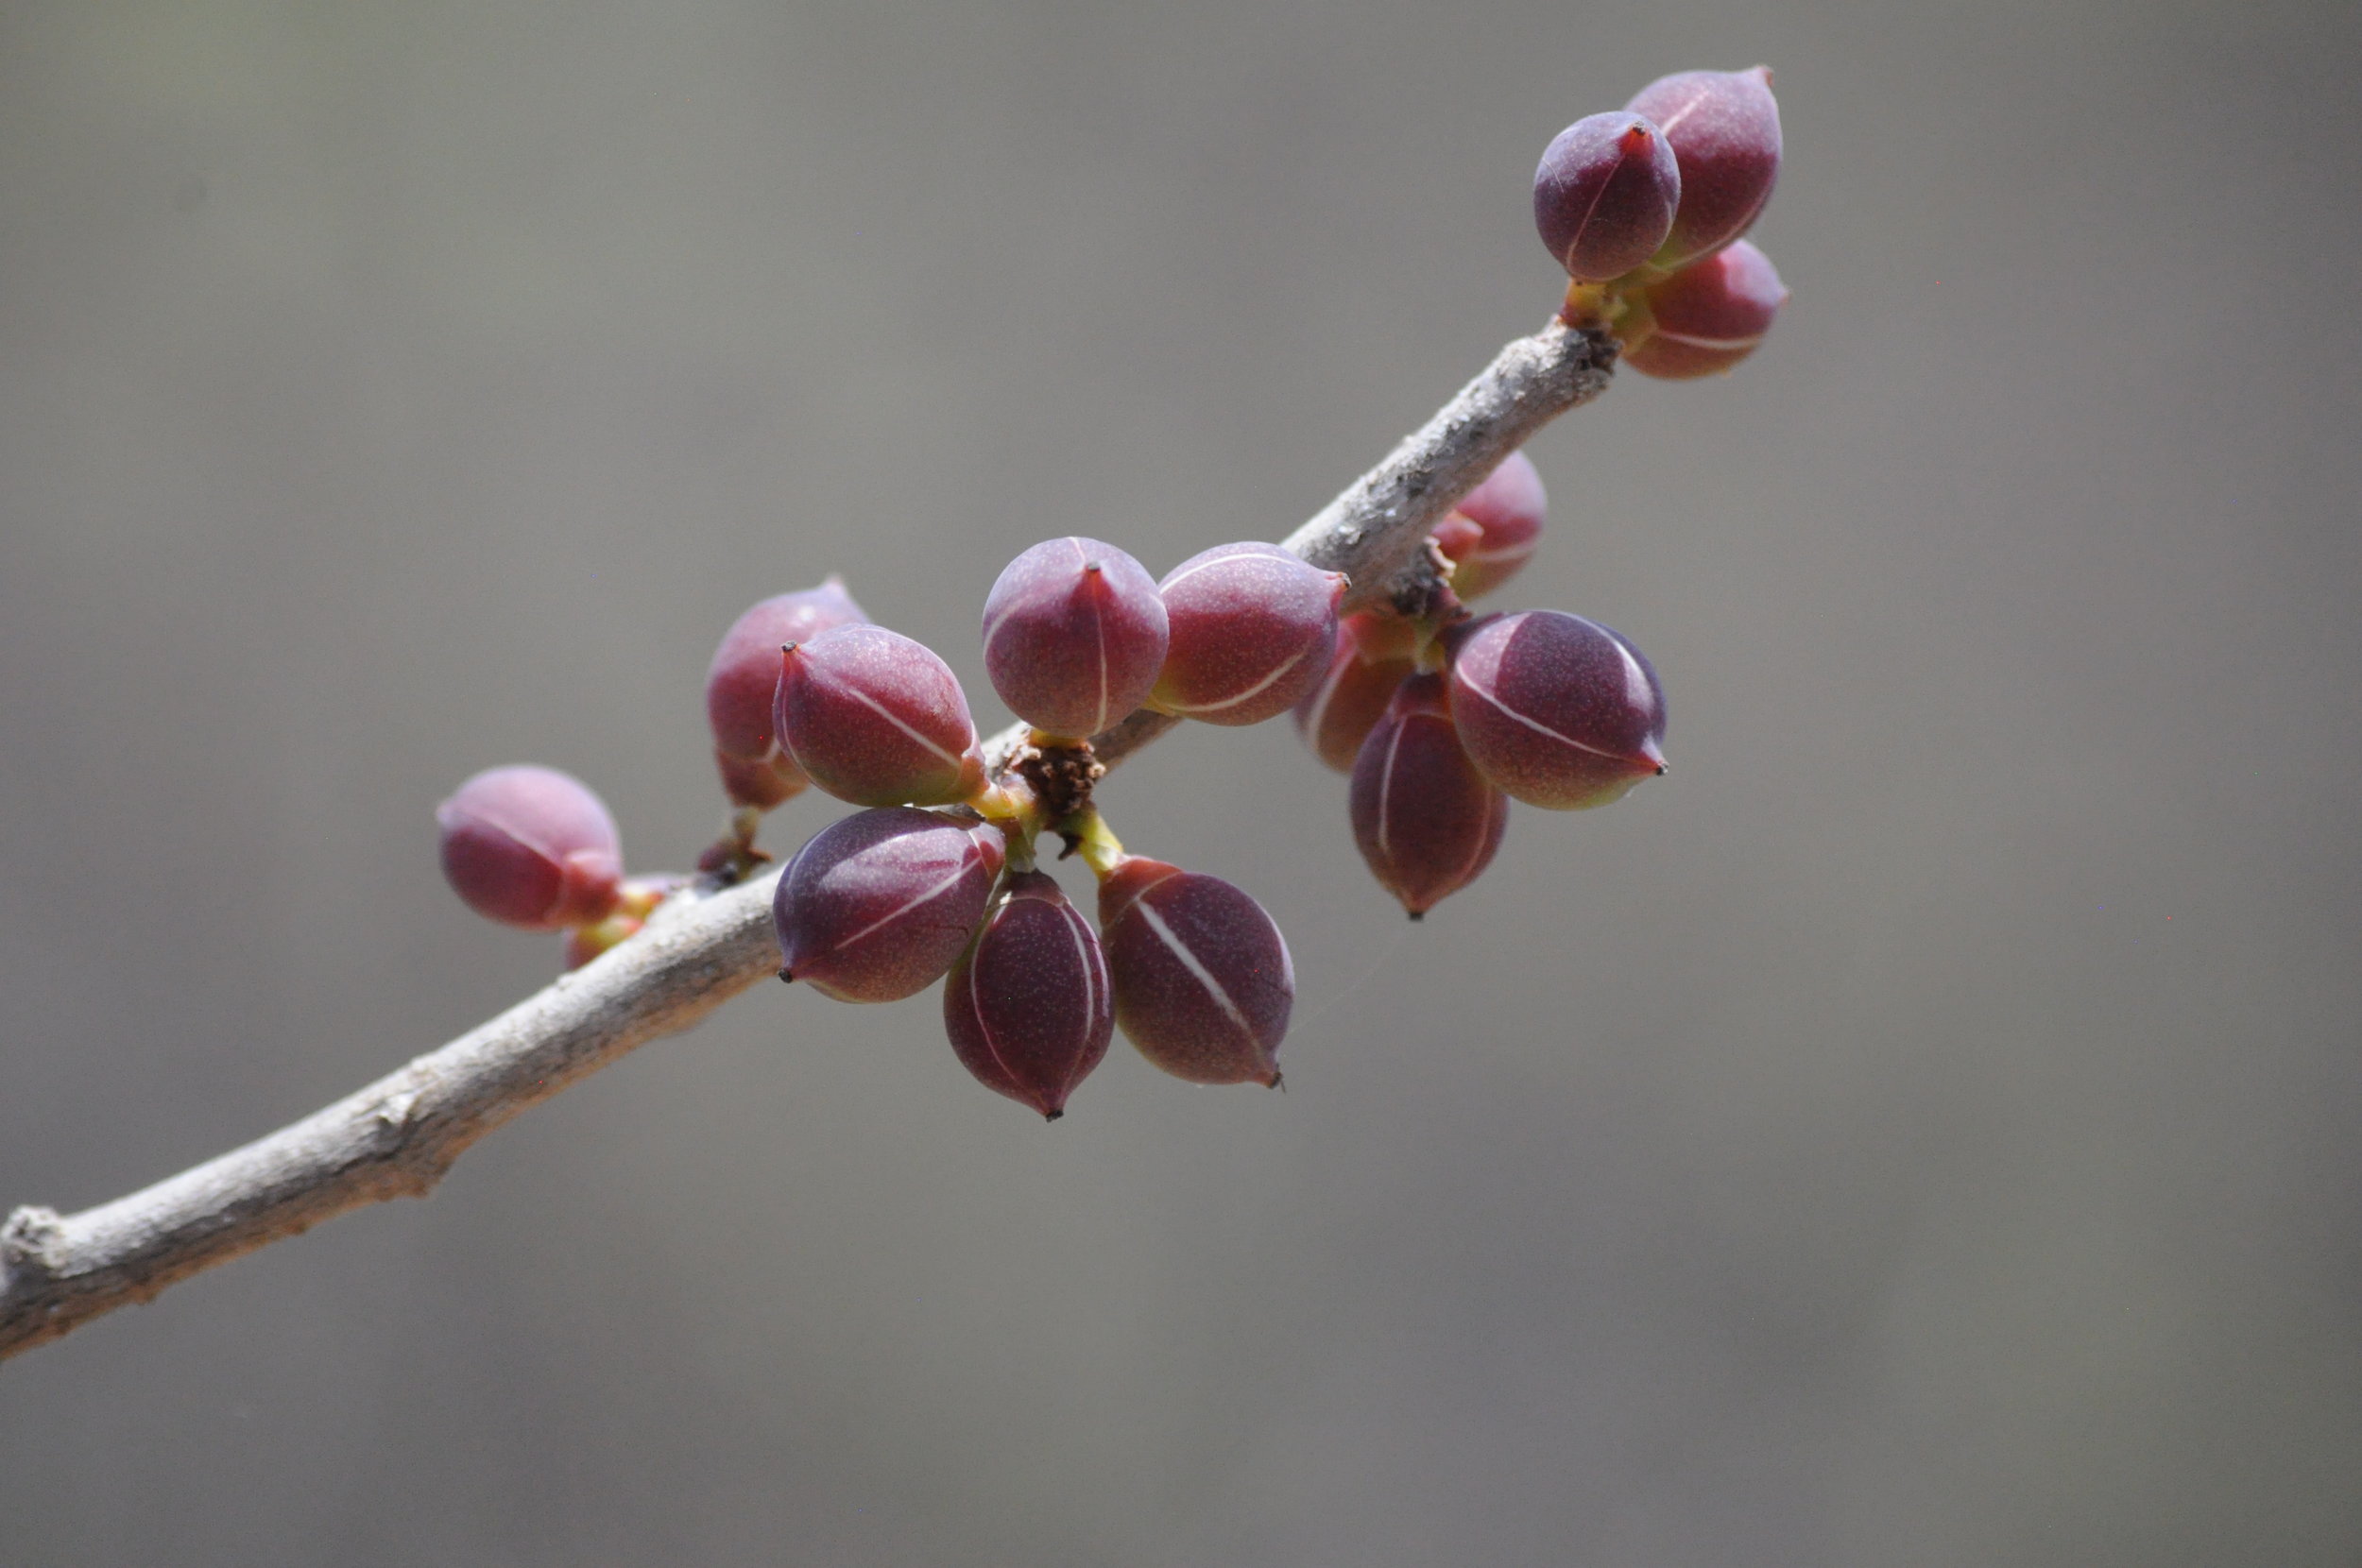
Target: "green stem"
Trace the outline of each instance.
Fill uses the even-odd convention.
[[[1099,879],[1104,880],[1125,858],[1123,846],[1108,827],[1102,814],[1094,808],[1088,808],[1060,825],[1058,831],[1067,838]]]

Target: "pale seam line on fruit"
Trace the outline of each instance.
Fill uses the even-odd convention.
[[[1750,349],[1761,345],[1763,334],[1741,338],[1711,338],[1660,330],[1652,335],[1687,346],[1710,349],[1722,350]]]
[[[992,644],[1000,631],[1018,608],[1017,596],[1013,596],[1013,602],[1004,607],[1000,614],[984,628],[983,647],[985,657],[989,660]]]
[[[1240,555],[1221,555],[1176,571],[1157,586],[1160,596],[1199,572],[1242,559],[1255,559],[1271,560],[1272,556]],[[1291,556],[1291,560],[1298,559]]]
[[[1569,244],[1566,255],[1560,258],[1563,264],[1572,273],[1574,248],[1579,245],[1583,232],[1613,182],[1616,173],[1620,172],[1625,160],[1619,149],[1616,166],[1600,183],[1583,215],[1574,230],[1575,239]]]
[[[1109,702],[1104,606],[1098,592],[1090,595],[1098,664],[1099,697],[1089,733],[1098,734],[1107,726]],[[1089,561],[1080,537],[1070,537],[1070,540],[1075,547],[1079,563],[1087,579]]]
[[[1194,705],[1181,710],[1190,715],[1217,712],[1235,707],[1256,696],[1271,687],[1286,675],[1308,656],[1311,650],[1308,645],[1256,684],[1232,697],[1219,702]]]
[[[845,693],[878,714],[897,729],[930,752],[958,768],[964,766],[964,758],[945,750],[866,694],[848,683],[839,687]]]
[[[1138,890],[1134,895],[1133,902],[1137,902],[1159,886],[1174,878],[1186,874],[1178,867],[1169,867],[1165,874]],[[1131,906],[1127,903],[1123,908],[1127,912]],[[1116,919],[1122,918],[1120,912]]]
[[[1085,1008],[1081,1022],[1081,1048],[1076,1059],[1074,1075],[1069,1079],[1062,1090],[1061,1100],[1072,1088],[1087,1067],[1082,1058],[1087,1054],[1095,1021],[1098,1002],[1089,948],[1089,932],[1079,912],[1069,903],[1060,908],[1060,913],[1074,946],[1083,979]]]
[[[1260,1047],[1254,1028],[1220,981],[1155,912],[1143,902],[1136,906],[1152,929],[1167,946],[1189,973],[1209,993],[1221,1010],[1240,1031],[1249,1044]]]
[[[1515,721],[1535,731],[1581,751],[1613,760],[1622,761],[1629,760],[1620,754],[1603,750],[1575,740],[1510,708],[1492,692],[1480,684],[1463,664],[1454,671],[1455,677],[1482,699]]]
[[[1391,868],[1392,857],[1389,829],[1390,816],[1389,809],[1392,777],[1402,737],[1408,726],[1407,718],[1397,723],[1389,738],[1385,758],[1381,765],[1378,811],[1378,843],[1381,853],[1387,857]]]
[[[1669,140],[1671,129],[1705,102],[1710,93],[1701,84],[1694,96],[1668,119],[1658,122],[1659,129],[1667,134]]]
[[[964,862],[949,877],[866,927],[832,946],[829,951],[843,952],[870,934],[913,910],[941,895],[967,876],[968,868]]]
[[[1463,556],[1460,563],[1463,565],[1474,562],[1488,564],[1502,561],[1517,561],[1529,558],[1534,554],[1539,539],[1528,541],[1523,547],[1489,551],[1481,549],[1473,551]]]
[[[505,825],[479,819],[480,826],[488,828],[518,846],[547,861],[556,861],[561,859],[549,845],[530,840]],[[548,907],[535,919],[545,924],[565,900],[566,890],[561,868],[558,885]],[[442,826],[438,812],[438,827]]]

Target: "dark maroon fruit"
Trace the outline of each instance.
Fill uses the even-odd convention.
[[[1643,290],[1650,328],[1624,350],[1621,363],[1662,379],[1690,379],[1726,371],[1758,347],[1789,294],[1766,255],[1743,238]]]
[[[883,1002],[916,994],[947,972],[965,948],[982,919],[1004,853],[999,828],[914,808],[864,810],[830,826],[808,842],[782,871],[774,896],[774,919],[787,978],[844,1001]]]
[[[1101,732],[1139,707],[1155,685],[1168,651],[1167,613],[1155,581],[1135,558],[1112,545],[1087,538],[1068,537],[1045,541],[1023,552],[1003,570],[987,598],[984,614],[984,655],[989,679],[1010,709],[1033,727],[1056,736],[1079,740]]]
[[[1663,773],[1666,709],[1662,689],[1649,661],[1619,635],[1583,617],[1539,609],[1486,618],[1453,634],[1448,705],[1463,748],[1485,777],[1519,801],[1549,809],[1569,810],[1604,805],[1619,798],[1639,781]]]
[[[944,992],[947,1033],[959,1059],[982,1083],[1054,1119],[1060,1116],[1073,1087],[1101,1062],[1111,1040],[1114,1026],[1107,962],[1088,924],[1048,876],[1036,871],[1011,874],[974,940],[952,966]]]
[[[1273,1057],[1288,1027],[1295,982],[1287,946],[1275,925],[1256,900],[1227,881],[1141,857],[1127,857],[1100,883],[1100,929],[1112,981],[1116,1023],[1150,1062],[1176,1077],[1199,1083],[1254,1082],[1275,1087],[1281,1079]]]
[[[539,765],[513,765],[489,769],[471,777],[436,808],[442,869],[451,886],[471,909],[496,921],[528,929],[550,929],[591,924],[605,918],[616,905],[622,867],[618,829],[608,809],[589,788],[569,775]]]
[[[1351,777],[1350,814],[1357,844],[1378,882],[1398,898],[1413,918],[1475,879],[1494,858],[1505,828],[1509,800],[1471,763],[1455,732],[1440,674],[1425,673],[1406,679],[1361,747]]]
[[[1450,583],[1456,596],[1464,602],[1496,589],[1521,570],[1537,549],[1547,515],[1547,495],[1537,470],[1522,452],[1514,452],[1483,481],[1463,500],[1434,534],[1445,555],[1456,564]]]
[[[968,798],[984,786],[984,761],[965,696],[948,664],[922,644],[881,626],[841,625],[782,651],[775,725],[796,763],[826,793],[853,804],[869,806],[952,804]]]
[[[1669,231],[1652,264],[1670,271],[1743,235],[1772,194],[1781,158],[1781,128],[1769,68],[1757,66],[1739,72],[1692,71],[1661,77],[1638,93],[1626,108],[1653,121],[1672,148],[1679,169],[1679,201]]]
[[[1158,588],[1169,616],[1170,640],[1165,663],[1154,690],[1155,702],[1169,712],[1219,724],[1244,726],[1290,709],[1319,679],[1334,648],[1339,606],[1348,585],[1343,573],[1321,571],[1275,545],[1249,542],[1219,546],[1184,561],[1161,581]]]
[[[1537,228],[1546,246],[1575,281],[1603,283],[1646,264],[1669,235],[1682,193],[1682,178],[1672,147],[1647,116],[1628,111],[1590,115],[1563,130],[1547,147],[1534,177],[1533,208]]]
[[[1417,633],[1409,622],[1366,612],[1346,616],[1340,622],[1337,644],[1321,681],[1295,707],[1294,717],[1300,734],[1324,763],[1339,772],[1350,773],[1362,741],[1378,721],[1400,682],[1415,672],[1413,654]]]
[[[816,588],[775,596],[749,607],[727,631],[710,665],[706,687],[707,708],[725,792],[733,804],[768,810],[803,790],[810,781],[779,743],[774,727],[774,701],[779,674],[779,650],[787,643],[804,641],[833,626],[865,622],[867,618],[845,590],[842,580],[833,574]]]

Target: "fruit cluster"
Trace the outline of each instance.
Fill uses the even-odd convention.
[[[709,675],[708,695],[725,788],[739,807],[760,809],[809,784],[864,809],[813,837],[783,869],[773,904],[785,978],[847,1001],[895,1001],[943,979],[945,1026],[956,1054],[984,1084],[1054,1118],[1120,1028],[1158,1067],[1196,1082],[1279,1082],[1274,1059],[1293,1000],[1293,973],[1284,940],[1262,908],[1228,881],[1122,851],[1090,800],[1098,769],[1088,741],[1140,707],[1222,724],[1248,724],[1289,710],[1330,664],[1346,581],[1270,544],[1227,544],[1187,560],[1159,582],[1119,547],[1070,537],[1038,543],[1007,565],[985,600],[982,621],[984,665],[998,695],[1031,728],[1025,747],[991,777],[963,691],[949,666],[925,645],[867,622],[837,583],[754,605],[726,636]],[[1096,931],[1036,863],[1036,840],[1048,832],[1083,856],[1100,880]]]
[[[1768,257],[1742,238],[1771,196],[1781,158],[1781,128],[1768,67],[1734,73],[1697,71],[1663,77],[1639,92],[1622,111],[1591,115],[1566,128],[1549,145],[1535,175],[1534,213],[1541,238],[1572,279],[1565,315],[1571,323],[1605,326],[1622,341],[1622,363],[1652,376],[1683,380],[1727,370],[1757,348],[1788,295]]]
[[[1026,727],[1014,755],[988,758],[953,671],[924,644],[870,622],[838,578],[755,604],[726,632],[709,669],[705,698],[732,828],[699,868],[726,879],[752,870],[761,815],[810,787],[863,809],[813,835],[779,873],[772,910],[786,979],[842,1001],[890,1002],[944,980],[944,1025],[957,1057],[986,1085],[1054,1119],[1121,1029],[1152,1063],[1185,1081],[1274,1084],[1295,985],[1286,942],[1260,905],[1228,881],[1123,851],[1094,803],[1094,742],[1138,709],[1231,726],[1290,713],[1316,756],[1351,777],[1351,827],[1372,872],[1415,918],[1478,877],[1498,850],[1512,798],[1554,810],[1603,806],[1664,769],[1665,697],[1650,662],[1612,629],[1553,609],[1473,617],[1463,603],[1500,587],[1531,558],[1545,522],[1546,494],[1531,461],[1514,452],[1435,527],[1415,570],[1372,606],[1340,618],[1349,584],[1271,543],[1227,544],[1190,557],[1159,580],[1115,545],[1070,537],[1034,545],[1001,572],[982,610],[983,663],[996,691]],[[1536,221],[1572,280],[1563,318],[1618,337],[1626,364],[1676,379],[1728,368],[1758,343],[1785,294],[1762,255],[1739,238],[1767,200],[1779,164],[1779,125],[1766,69],[1662,77],[1621,112],[1581,120],[1551,143],[1535,179]],[[445,876],[471,908],[512,926],[568,930],[570,967],[634,933],[678,879],[625,879],[614,821],[582,783],[546,768],[516,766],[478,774],[438,810]],[[1036,863],[1045,834],[1084,859],[1098,879],[1096,930]]]
[[[1513,453],[1438,526],[1429,541],[1448,570],[1408,615],[1397,605],[1348,615],[1325,676],[1294,710],[1299,732],[1322,761],[1351,775],[1350,813],[1356,840],[1371,871],[1415,918],[1480,876],[1499,847],[1512,798],[1553,810],[1606,805],[1663,771],[1664,695],[1650,661],[1618,634],[1577,615],[1540,609],[1470,619],[1462,599],[1490,591],[1522,567],[1538,543],[1548,502],[1539,476],[1523,453]]]

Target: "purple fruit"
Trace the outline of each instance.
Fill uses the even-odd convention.
[[[806,984],[837,1000],[880,1003],[914,995],[945,974],[966,947],[981,920],[1002,862],[1003,840],[999,827],[910,808],[882,808],[857,812],[820,831],[798,851],[779,877],[774,899],[774,919],[783,959],[782,978]]]
[[[591,924],[605,918],[616,905],[622,868],[618,829],[608,809],[589,788],[568,774],[531,764],[490,768],[471,777],[436,808],[442,870],[451,886],[471,908],[495,921],[529,929],[550,929]]]
[[[810,781],[778,742],[774,724],[774,701],[779,674],[779,650],[787,643],[804,641],[833,626],[865,622],[867,618],[846,591],[841,579],[833,574],[816,588],[771,597],[748,608],[727,631],[709,668],[705,698],[725,792],[733,804],[768,810],[803,790]]]
[[[1619,635],[1583,617],[1542,609],[1487,618],[1454,632],[1448,702],[1463,748],[1484,776],[1517,800],[1558,810],[1595,807],[1618,799],[1640,780],[1664,773],[1665,702],[1657,677],[1646,658]]]
[[[1350,773],[1363,740],[1377,723],[1400,682],[1415,672],[1413,654],[1417,633],[1408,621],[1365,612],[1341,619],[1337,644],[1321,681],[1295,706],[1294,717],[1300,734],[1324,763],[1341,773]]]
[[[1537,470],[1522,452],[1514,452],[1455,508],[1434,534],[1442,552],[1456,564],[1450,586],[1463,602],[1496,589],[1521,570],[1537,549],[1547,514],[1547,495]]]
[[[1273,1057],[1286,1031],[1294,995],[1293,970],[1282,934],[1258,903],[1226,880],[1139,857],[1127,857],[1100,883],[1100,928],[1113,987],[1116,1022],[1151,1063],[1181,1079],[1207,1084],[1249,1082],[1275,1087],[1281,1078]]]
[[[953,965],[945,987],[945,1027],[957,1056],[982,1083],[1056,1120],[1074,1086],[1103,1060],[1113,1034],[1113,1018],[1107,962],[1091,929],[1051,878],[1037,871],[1011,874],[975,939]]]
[[[796,764],[824,792],[853,804],[868,806],[951,804],[969,798],[985,784],[984,763],[972,719],[956,677],[940,657],[914,639],[872,624],[838,626],[781,651],[775,725]]]
[[[1509,800],[1470,762],[1456,735],[1440,674],[1425,673],[1406,679],[1363,744],[1353,771],[1349,810],[1357,844],[1377,879],[1417,919],[1434,904],[1475,879],[1494,858],[1505,828]]]
[[[1672,147],[1647,116],[1628,111],[1589,115],[1565,129],[1547,147],[1534,177],[1533,208],[1537,230],[1552,254],[1577,281],[1603,282],[1646,264],[1669,235],[1682,193],[1682,178]]]
[[[1111,545],[1080,537],[1048,540],[1024,551],[1003,570],[988,596],[984,611],[984,652],[988,677],[1009,708],[1027,724],[1055,736],[1080,740],[1100,733],[1139,707],[1155,685],[1168,651],[1167,613],[1155,581],[1133,556]]]
[[[1740,72],[1692,71],[1661,77],[1638,93],[1626,109],[1654,122],[1672,149],[1679,167],[1679,203],[1669,233],[1652,264],[1669,271],[1722,247],[1748,230],[1772,192],[1781,159],[1781,128],[1769,68],[1758,66]]]
[[[1662,379],[1689,379],[1726,371],[1758,347],[1789,294],[1768,258],[1749,241],[1739,240],[1643,291],[1651,325],[1621,355],[1623,364]]]
[[[1226,725],[1252,724],[1289,709],[1309,690],[1326,670],[1336,640],[1338,609],[1348,585],[1343,573],[1321,571],[1275,545],[1249,542],[1220,546],[1193,556],[1171,571],[1158,586],[1169,618],[1170,646],[1153,694],[1156,705],[1177,715]]]

